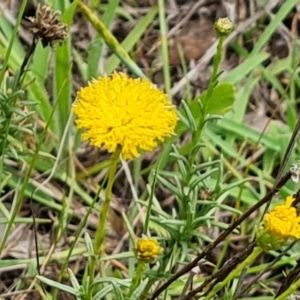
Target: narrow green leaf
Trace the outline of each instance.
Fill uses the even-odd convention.
[[[276,140],[265,135],[261,136],[261,133],[254,130],[243,124],[237,123],[235,121],[227,119],[224,119],[219,122],[218,121],[218,125],[212,124],[208,125],[211,127],[216,128],[216,125],[220,130],[221,128],[226,131],[234,133],[241,137],[243,140],[247,138],[256,144],[260,139],[260,143],[271,149],[275,151],[279,151],[280,149]]]
[[[248,105],[248,101],[253,90],[256,85],[259,81],[260,77],[253,78],[252,76],[249,76],[243,86],[238,88],[236,95],[236,100],[234,104],[233,105],[233,116],[232,118],[234,121],[242,123],[244,119],[246,111]]]
[[[87,70],[87,79],[95,78],[98,76],[99,72],[98,68],[100,61],[99,61],[102,54],[103,48],[103,41],[100,34],[98,33],[95,38],[90,44],[88,49]],[[110,28],[111,23],[114,17],[119,4],[119,0],[111,0],[106,7],[102,20],[104,25],[108,28]],[[108,74],[112,73],[110,72],[104,71]]]
[[[60,283],[53,280],[47,278],[43,276],[37,275],[36,278],[42,282],[48,285],[49,286],[54,287],[62,291],[64,291],[73,295],[78,296],[78,294],[75,289],[71,287]]]
[[[147,278],[143,281],[142,282],[134,292],[131,297],[130,300],[139,300],[142,293],[147,285],[147,284],[149,280],[149,278]]]
[[[60,137],[62,136],[68,120],[71,109],[71,102],[72,104],[71,96],[72,80],[71,71],[72,67],[71,56],[71,40],[67,39],[66,41],[56,48],[55,54],[54,67],[54,78],[53,97],[58,103],[54,118],[55,118],[56,122],[56,129],[55,133]],[[73,2],[64,13],[62,18],[62,22],[66,23],[70,27],[76,7],[76,2]]]
[[[260,53],[250,56],[243,62],[238,66],[231,71],[225,76],[220,79],[223,82],[230,82],[234,84],[238,83],[241,80],[246,76],[255,68],[261,64],[263,62],[268,59],[270,55],[266,53]]]
[[[195,132],[197,127],[195,120],[192,113],[189,108],[187,103],[183,100],[182,99],[181,103],[184,111],[187,118],[187,122],[188,121],[191,132]]]
[[[299,0],[287,0],[289,1],[284,1],[279,7],[279,9],[274,16],[271,21],[265,29],[258,40],[255,44],[253,49],[250,55],[252,59],[253,54],[254,55],[255,55],[261,51],[265,45],[270,39],[272,35],[278,28],[281,24],[281,23],[287,15],[295,6],[295,5],[299,4]]]
[[[79,291],[80,289],[80,285],[77,279],[71,269],[68,269],[68,271],[71,283],[73,287],[76,291]]]
[[[105,42],[110,48],[128,68],[139,77],[146,77],[145,75],[139,67],[131,58],[127,52],[123,48],[117,40],[93,11],[81,1],[78,1],[77,4],[81,11],[88,20],[101,36]]]
[[[88,233],[86,232],[84,235],[85,242],[87,249],[87,253],[90,255],[94,255],[94,249],[92,241]]]
[[[70,113],[71,105],[71,60],[70,49],[71,45],[69,40],[63,44],[57,47],[55,54],[54,75],[54,86],[53,97],[58,103],[56,111],[55,110],[56,130],[55,132],[60,138],[62,135],[65,127]]]
[[[141,19],[130,32],[128,35],[121,44],[124,50],[128,52],[132,50],[133,46],[139,41],[141,37],[152,22],[157,14],[157,7],[152,7],[147,14],[147,15],[142,18]],[[117,55],[113,55],[108,58],[108,59],[105,65],[105,71],[108,75],[109,74],[119,66],[120,60]]]

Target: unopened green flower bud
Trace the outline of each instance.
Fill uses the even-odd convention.
[[[227,36],[232,32],[234,28],[234,24],[227,18],[220,18],[214,25],[217,32],[219,36]]]
[[[277,250],[279,249],[287,243],[287,240],[279,236],[277,236],[269,232],[268,228],[267,228],[262,224],[260,225],[259,225],[256,231],[256,239],[258,244],[263,250],[267,252],[271,250]]]

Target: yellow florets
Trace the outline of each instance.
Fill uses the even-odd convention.
[[[297,212],[296,208],[291,205],[295,199],[291,196],[287,196],[285,204],[276,206],[269,212],[264,216],[263,223],[262,227],[259,228],[257,238],[258,242],[263,249],[271,249],[275,250],[278,249],[289,241],[300,238],[300,224],[299,226],[300,218]]]
[[[275,206],[273,210],[272,210],[264,216],[264,225],[272,234],[290,238],[288,237],[299,239],[300,237],[300,225],[299,227],[300,218],[297,214],[296,208],[291,206],[295,199],[291,196],[287,196],[285,204]]]
[[[83,139],[88,141],[91,145],[99,147],[105,147],[108,152],[113,152],[120,146],[123,159],[131,159],[139,156],[139,151],[152,151],[158,144],[174,134],[177,118],[176,110],[166,95],[149,81],[145,79],[135,79],[129,78],[123,73],[116,73],[108,77],[100,77],[96,80],[92,81],[88,86],[81,89],[77,94],[77,98],[73,107],[73,111],[77,117],[76,122],[77,127],[85,130],[82,135]]]
[[[162,253],[162,249],[156,239],[152,238],[141,238],[136,241],[136,245],[134,251],[135,254],[138,260],[139,260],[146,263],[151,263]]]

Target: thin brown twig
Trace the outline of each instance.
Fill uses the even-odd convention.
[[[286,289],[290,287],[299,277],[300,271],[300,260],[298,260],[296,265],[293,270],[293,271],[290,272],[284,280],[277,293],[275,298],[276,298],[286,291]]]
[[[193,298],[192,297],[201,292],[206,287],[214,280],[214,285],[215,283],[223,281],[226,276],[240,263],[252,252],[254,247],[256,246],[256,242],[253,242],[247,246],[244,250],[233,257],[219,270],[204,281],[202,285],[190,292],[184,299],[184,300],[188,300]],[[204,296],[206,295],[201,295]]]
[[[234,300],[238,299],[246,293],[248,289],[254,285],[259,279],[262,275],[271,270],[275,263],[279,261],[297,242],[298,241],[295,241],[292,243],[273,260],[265,269],[254,277],[248,284],[244,285],[242,290],[234,295],[232,300]]]

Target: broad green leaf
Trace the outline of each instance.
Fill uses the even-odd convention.
[[[210,114],[223,115],[227,112],[231,110],[234,102],[235,100],[235,90],[234,86],[230,83],[219,83],[214,89],[212,95],[208,100],[207,96],[207,92],[202,93],[200,97],[200,99],[202,106],[205,110],[205,114]]]

